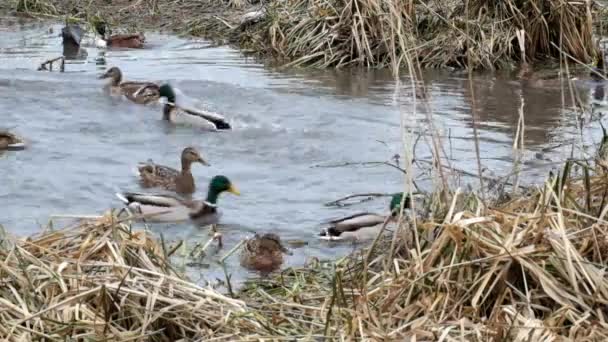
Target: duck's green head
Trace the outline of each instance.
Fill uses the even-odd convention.
[[[405,208],[411,208],[411,201],[410,197],[402,192],[393,195],[390,203],[389,208],[392,214],[393,215],[397,215],[400,209],[401,203],[405,195],[404,209]]]
[[[162,84],[159,89],[159,94],[161,98],[165,96],[170,103],[175,103],[175,93],[172,87],[168,84]]]
[[[103,37],[105,37],[107,32],[107,23],[103,20],[98,18],[94,18],[93,21],[93,25],[96,32]]]
[[[219,175],[212,178],[210,182],[207,199],[207,202],[215,204],[220,193],[227,191],[236,195],[240,195],[240,192],[238,190],[227,177],[222,175]]]

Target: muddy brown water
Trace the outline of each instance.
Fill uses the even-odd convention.
[[[159,163],[178,166],[180,149],[188,145],[196,146],[213,166],[195,166],[193,172],[200,187],[196,196],[203,197],[208,180],[217,173],[229,176],[242,192],[242,196],[222,195],[219,202],[224,214],[221,228],[227,250],[253,232],[276,232],[285,239],[300,239],[309,245],[294,249],[285,266],[300,265],[309,257],[332,258],[352,251],[352,245],[329,245],[314,238],[322,221],[361,210],[378,211],[386,208],[386,198],[344,208],[325,207],[324,203],[352,193],[400,191],[404,177],[390,167],[313,167],[346,162],[385,161],[400,151],[400,111],[404,112],[406,126],[427,127],[424,113],[413,114],[409,80],[404,77],[399,86],[388,71],[345,70],[341,71],[280,70],[268,68],[226,47],[214,47],[202,40],[189,40],[162,34],[147,33],[147,49],[102,51],[88,45],[66,65],[66,73],[35,71],[40,62],[61,55],[60,25],[23,23],[5,19],[0,21],[0,125],[26,137],[31,145],[27,150],[0,154],[0,224],[16,235],[24,236],[38,232],[52,214],[95,214],[120,205],[113,193],[121,190],[141,191],[131,170],[136,163],[150,158]],[[589,153],[602,136],[597,124],[589,123],[579,129],[574,111],[563,109],[562,98],[571,98],[556,82],[526,82],[489,74],[476,76],[473,86],[478,119],[480,153],[483,166],[496,176],[508,174],[512,167],[512,146],[522,97],[526,123],[523,183],[536,183],[572,151],[572,143],[585,142]],[[213,134],[188,127],[172,128],[161,122],[160,106],[142,106],[104,95],[98,75],[110,66],[120,66],[127,79],[167,81],[211,109],[228,117],[235,130]],[[447,72],[426,72],[425,78],[436,127],[444,138],[445,147],[453,165],[466,171],[477,172],[471,112],[471,94],[466,75]],[[151,225],[156,234],[162,232],[170,240],[205,241],[208,232],[187,224]],[[575,82],[575,91],[585,104],[593,107],[596,116],[605,105],[603,84],[584,80]],[[224,277],[212,263],[211,269],[191,267],[189,271],[202,280]],[[246,275],[235,256],[229,260],[229,270],[238,281]],[[416,158],[430,160],[429,149],[419,142]],[[422,173],[417,182],[428,190],[431,184]],[[477,185],[477,180],[464,177],[461,182]],[[62,227],[62,219],[54,223]]]

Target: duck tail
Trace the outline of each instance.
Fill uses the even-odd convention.
[[[342,233],[333,227],[326,227],[321,230],[318,235],[320,239],[331,240],[339,240],[341,239],[340,234]]]
[[[135,166],[131,168],[131,170],[134,176],[136,177],[140,177],[141,175],[141,173],[140,169],[141,165],[137,166]]]
[[[115,192],[116,197],[124,203],[127,204],[129,204],[129,200],[127,198],[123,193],[117,192],[116,194]]]

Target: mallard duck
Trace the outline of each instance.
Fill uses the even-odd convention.
[[[109,83],[105,85],[105,88],[109,90],[112,94],[123,95],[130,100],[139,104],[148,104],[159,100],[159,86],[153,82],[137,81],[122,82],[122,71],[117,67],[112,67],[103,74],[98,77],[101,79],[110,79]]]
[[[0,150],[20,150],[26,147],[25,143],[23,139],[12,133],[7,131],[0,131]]]
[[[106,22],[101,21],[97,21],[94,26],[97,32],[100,36],[100,38],[96,40],[96,45],[99,47],[108,47],[131,48],[143,48],[145,41],[145,36],[141,32],[133,34],[125,34],[109,35]]]
[[[259,235],[256,233],[253,237],[247,240],[241,251],[240,258],[240,262],[243,267],[264,272],[270,272],[280,267],[283,262],[283,253],[287,254],[291,254],[282,244],[280,238],[276,234],[270,233]]]
[[[74,23],[67,23],[62,29],[62,39],[64,45],[68,45],[80,46],[81,41],[83,36],[83,29],[78,24]]]
[[[120,193],[116,194],[118,198],[126,204],[129,209],[136,213],[144,215],[145,220],[153,222],[177,222],[190,220],[202,226],[218,224],[221,213],[217,206],[218,197],[221,193],[226,191],[240,196],[240,193],[227,177],[219,175],[212,178],[210,182],[207,196],[205,201],[197,200],[187,200],[176,196],[164,194]]]
[[[360,240],[372,238],[376,236],[381,225],[390,216],[390,220],[396,219],[399,210],[404,196],[403,192],[392,195],[389,206],[390,214],[383,215],[366,212],[356,214],[327,222],[330,226],[323,229],[319,235],[322,239],[333,240]],[[411,208],[411,201],[409,196],[405,195],[404,208]]]
[[[174,124],[184,124],[191,125],[211,130],[224,130],[231,129],[231,127],[224,117],[218,114],[195,109],[181,107],[180,105],[176,103],[176,94],[172,87],[168,84],[162,84],[159,89],[159,94],[160,98],[165,98],[168,102],[163,105],[163,119]]]
[[[144,163],[140,163],[138,167],[138,173],[140,178],[140,182],[143,187],[159,187],[182,194],[191,194],[195,192],[195,183],[191,171],[191,167],[192,163],[198,162],[206,166],[210,166],[210,164],[202,158],[197,150],[192,147],[187,147],[183,149],[181,156],[181,172],[175,169],[167,166],[157,165],[151,162]]]

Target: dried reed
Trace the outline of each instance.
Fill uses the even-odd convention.
[[[63,340],[67,337],[90,340],[140,340],[163,341],[229,336],[248,325],[244,319],[238,326],[230,326],[231,319],[245,313],[245,304],[241,301],[229,298],[211,289],[200,287],[186,280],[172,268],[165,258],[162,247],[145,232],[131,232],[128,226],[118,222],[111,213],[99,219],[87,220],[76,226],[61,230],[47,232],[25,240],[13,240],[9,247],[5,243],[0,250],[0,278],[3,284],[0,297],[0,338],[8,340]],[[251,323],[254,329],[258,323]]]

